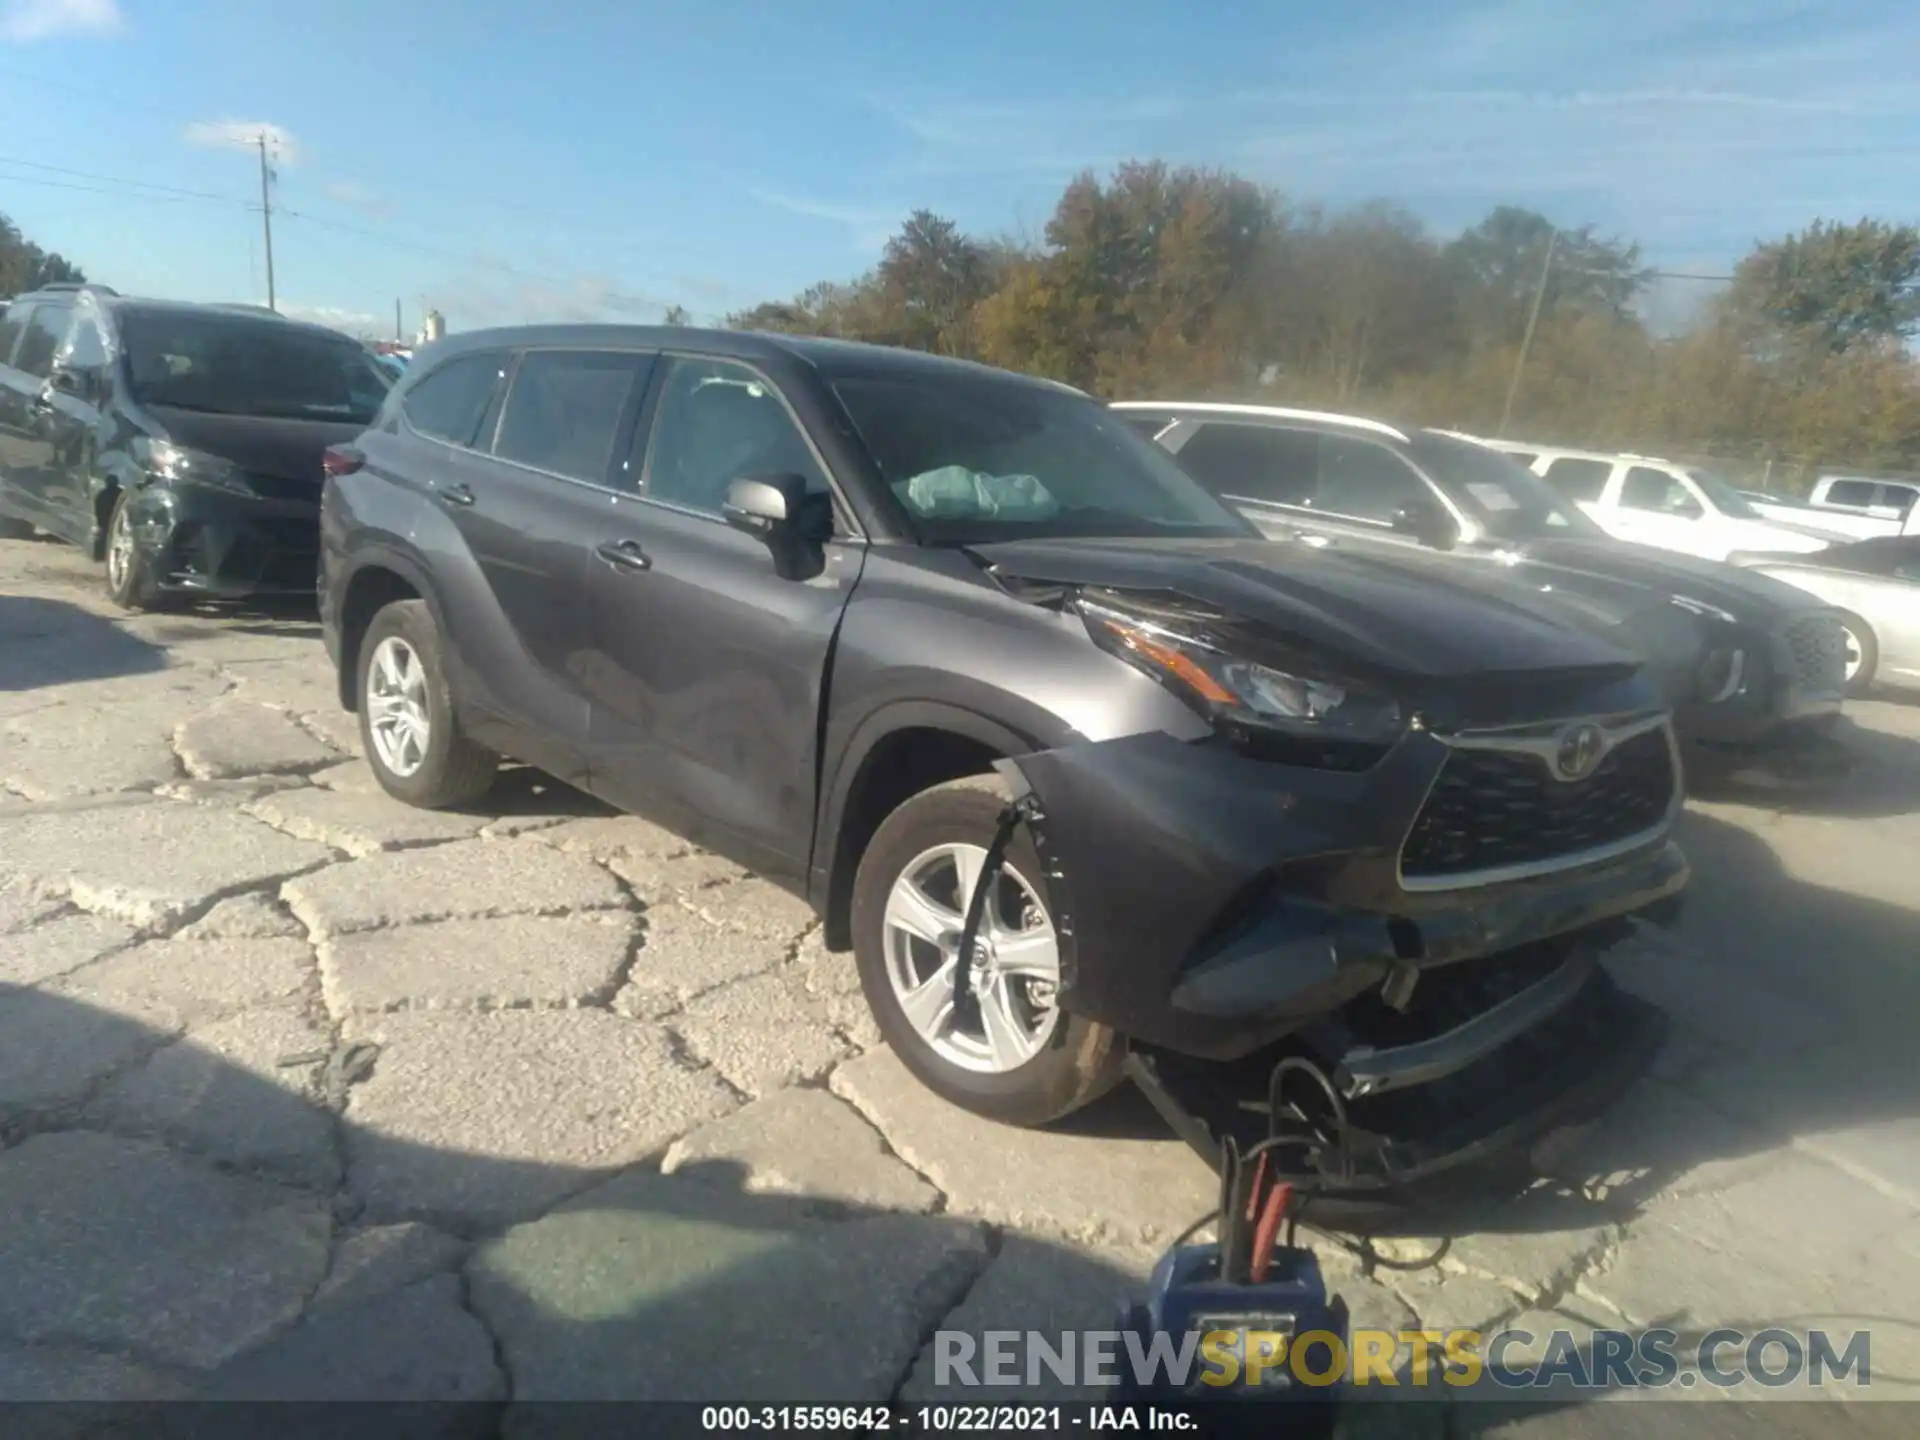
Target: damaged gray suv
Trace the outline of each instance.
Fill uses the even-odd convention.
[[[322,517],[324,636],[376,778],[395,797],[428,808],[479,802],[503,755],[538,767],[724,854],[811,901],[830,949],[851,950],[881,1032],[921,1081],[956,1104],[1015,1125],[1054,1121],[1132,1075],[1193,1145],[1212,1156],[1237,1127],[1289,1123],[1310,1139],[1288,1163],[1332,1188],[1395,1187],[1500,1152],[1607,1103],[1658,1046],[1659,1014],[1614,987],[1598,957],[1642,915],[1672,905],[1688,875],[1669,830],[1683,795],[1668,711],[1633,659],[1604,640],[1438,572],[1266,540],[1114,414],[1070,388],[920,354],[821,340],[675,329],[546,327],[463,334],[421,353],[366,433],[329,453]]]

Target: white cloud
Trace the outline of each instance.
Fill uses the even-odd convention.
[[[198,121],[187,126],[183,136],[188,143],[211,148],[256,148],[262,135],[266,138],[270,158],[281,165],[292,166],[301,158],[302,148],[287,130],[270,122],[224,119],[213,121]]]
[[[755,189],[750,192],[753,199],[761,203],[796,215],[840,225],[847,230],[851,243],[862,252],[877,252],[896,231],[911,207],[883,208],[852,206],[762,189]]]
[[[377,330],[384,334],[391,330],[391,317],[382,318],[371,314],[334,306],[310,305],[277,301],[276,306],[279,313],[289,318],[324,325],[356,334]],[[254,302],[264,306],[264,299]]]
[[[443,312],[450,328],[466,329],[532,323],[585,323],[616,322],[658,324],[671,301],[627,293],[614,277],[597,273],[558,274],[552,281],[533,280],[472,270],[433,287],[420,301]],[[694,315],[695,324],[709,317]]]
[[[125,20],[116,0],[0,0],[0,41],[22,44],[73,35],[100,35],[116,33],[124,27]]]
[[[352,181],[333,181],[323,185],[323,192],[329,199],[371,216],[383,216],[391,214],[395,207],[387,199],[368,187]]]

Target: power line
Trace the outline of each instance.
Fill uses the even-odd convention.
[[[282,207],[278,212],[281,217],[296,219],[305,223],[358,236],[384,244],[465,265],[492,270],[534,283],[547,284],[552,282],[552,276],[530,271],[501,262],[400,238],[389,234],[320,217]],[[687,308],[675,302],[653,297],[608,290],[600,293],[605,300],[667,311]],[[706,313],[693,318],[717,320],[722,317]]]
[[[0,163],[58,175],[105,182],[148,190],[180,197],[217,201],[221,203],[245,203],[236,201],[233,197],[125,177],[121,177],[51,165],[39,162],[0,155]],[[5,177],[19,179],[21,183],[34,183],[26,177]]]

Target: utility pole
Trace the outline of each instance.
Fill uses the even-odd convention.
[[[400,298],[396,297],[395,304],[395,343],[404,343],[402,310],[402,303]]]
[[[1549,238],[1521,347],[1507,394],[1496,438],[1504,438],[1511,416],[1548,284],[1558,236],[1556,229],[1550,231]]]
[[[271,221],[270,174],[268,159],[268,138],[263,130],[257,137],[260,166],[260,174],[267,297],[268,309],[277,311],[274,271]]]

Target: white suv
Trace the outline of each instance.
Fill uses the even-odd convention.
[[[1842,530],[1765,515],[1732,485],[1701,468],[1653,457],[1551,447],[1462,435],[1524,463],[1615,537],[1723,562],[1737,552],[1812,553],[1855,538]]]

